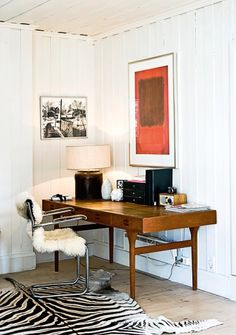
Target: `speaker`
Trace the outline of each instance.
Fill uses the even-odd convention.
[[[151,170],[146,170],[146,175],[145,204],[148,205],[158,205],[159,201],[159,194],[161,193],[165,193],[168,191],[168,187],[172,186],[172,169],[149,169]]]
[[[122,189],[123,191],[123,186],[124,182],[128,181],[126,180],[117,180],[116,183],[116,188],[118,189]]]

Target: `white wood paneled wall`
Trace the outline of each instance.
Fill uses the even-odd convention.
[[[32,269],[35,265],[35,258],[32,249],[32,244],[26,233],[25,220],[20,218],[16,213],[15,204],[15,200],[18,193],[27,190],[31,190],[32,184],[32,173],[33,169],[32,162],[32,31],[23,29],[17,25],[13,30],[3,24],[0,27],[0,66],[1,126],[1,166],[0,183],[1,187],[0,200],[0,273],[4,273]]]
[[[230,159],[236,159],[230,156],[230,135],[229,62],[229,46],[235,35],[235,1],[229,0],[161,20],[110,36],[96,41],[95,49],[96,61],[96,91],[100,91],[100,98],[98,106],[101,117],[101,126],[104,130],[105,141],[113,144],[113,171],[109,176],[115,184],[115,179],[123,178],[125,174],[140,175],[144,173],[143,169],[129,167],[128,163],[129,151],[129,128],[128,69],[128,62],[155,56],[175,51],[177,59],[177,103],[176,116],[177,168],[174,174],[174,183],[180,192],[187,193],[189,201],[208,204],[217,210],[218,224],[213,227],[204,227],[199,230],[199,287],[206,290],[227,296],[233,296],[228,288],[231,272],[231,260],[236,263],[235,255],[231,255],[230,248],[231,240],[230,201]],[[160,253],[152,256],[155,260],[145,257],[140,257],[138,261],[139,268],[157,275],[168,276],[170,267],[158,266],[158,260],[165,260],[166,256]],[[117,230],[116,237],[116,243],[117,247],[116,260],[127,264],[127,253],[121,252],[127,245],[122,232]],[[175,267],[172,279],[191,285],[190,269],[186,267]],[[186,230],[180,232],[176,231],[170,232],[166,235],[169,239],[187,238],[190,233]],[[102,235],[98,236],[99,248],[95,251],[104,256],[101,246],[105,241]],[[190,258],[189,250],[185,249],[184,254]]]
[[[234,168],[234,136],[230,136],[235,130],[230,94],[230,49],[231,42],[235,39],[236,25],[235,21],[236,5],[235,0],[225,0],[212,5],[140,26],[135,29],[125,31],[99,39],[93,44],[89,39],[85,41],[79,37],[41,32],[34,32],[33,55],[32,54],[32,31],[0,26],[0,80],[2,112],[1,150],[2,154],[1,169],[1,184],[2,188],[0,207],[1,218],[0,227],[0,272],[16,271],[34,263],[32,249],[22,229],[14,208],[14,199],[18,191],[31,188],[33,171],[33,189],[37,200],[59,193],[74,194],[74,183],[73,172],[66,169],[65,154],[66,145],[101,143],[112,143],[113,166],[105,172],[115,186],[115,180],[144,174],[144,168],[129,167],[129,109],[128,86],[128,62],[170,52],[175,52],[177,61],[177,103],[176,116],[177,168],[174,172],[174,183],[180,192],[186,192],[189,200],[208,204],[217,210],[218,222],[217,226],[201,228],[199,234],[199,288],[235,299],[236,278],[231,272],[235,273],[236,265],[235,248],[231,248],[236,235],[233,190],[230,186],[232,180],[236,180]],[[40,127],[39,96],[88,96],[88,139],[54,140],[40,140]],[[169,252],[138,256],[138,268],[156,275],[167,277],[170,272],[170,265],[160,266],[160,261],[171,263],[173,258]],[[127,240],[121,230],[116,230],[115,242],[116,246],[115,257],[116,261],[128,264],[128,249]],[[186,284],[191,285],[191,271],[189,267],[174,267],[172,279]],[[101,231],[96,233],[95,255],[107,257],[107,238]],[[164,233],[170,239],[188,238],[187,230]],[[190,256],[189,249],[184,249],[184,255]],[[33,95],[33,109],[31,110],[32,93]],[[5,121],[10,116],[10,122]]]
[[[94,47],[92,41],[86,41],[77,36],[39,32],[35,32],[34,37],[34,60],[33,64],[34,72],[34,107],[33,111],[34,129],[34,155],[33,159],[34,169],[34,196],[41,205],[41,199],[49,198],[55,193],[66,194],[74,197],[75,193],[74,182],[74,171],[66,169],[65,151],[67,145],[81,145],[98,143],[102,143],[102,134],[101,129],[97,129],[97,118],[99,118],[95,104],[94,75]],[[40,140],[40,96],[86,96],[88,109],[87,118],[87,129],[88,137],[79,139],[58,139]],[[52,259],[53,254],[40,254],[36,256],[38,262]],[[87,239],[88,243],[93,241],[93,235],[85,232],[81,234]],[[92,253],[92,244],[90,250]]]
[[[74,197],[74,172],[66,169],[65,152],[66,145],[81,145],[95,142],[100,139],[96,127],[97,112],[94,102],[94,55],[92,42],[87,42],[77,37],[57,34],[51,34],[36,32],[34,40],[34,161],[34,195],[40,200],[44,197],[49,197],[56,193],[69,194]],[[39,102],[40,96],[86,96],[88,105],[88,138],[74,139],[67,139],[63,140],[59,139],[40,140],[40,117]]]

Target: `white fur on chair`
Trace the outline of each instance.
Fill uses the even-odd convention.
[[[31,225],[28,225],[27,230],[28,234],[32,239],[34,248],[39,252],[49,252],[60,251],[64,252],[67,256],[84,256],[86,249],[86,240],[76,234],[73,230],[69,228],[57,229],[49,231],[46,230],[42,227],[36,228],[32,235],[32,230]],[[28,220],[26,200],[31,200],[33,204],[32,210],[36,225],[42,223],[43,216],[41,208],[30,194],[26,192],[22,192],[24,193],[19,194],[16,201],[16,205],[18,213],[23,217]]]
[[[86,248],[85,244],[86,240],[79,236],[70,228],[56,229],[52,231],[45,231],[42,227],[35,229],[33,236],[33,245],[36,250],[40,252],[53,252],[57,250],[61,251],[70,256],[84,256]]]
[[[28,220],[27,210],[26,201],[26,200],[30,199],[33,203],[33,214],[35,219],[35,223],[39,224],[40,223],[42,222],[43,215],[40,207],[37,202],[35,202],[34,198],[27,192],[22,192],[17,196],[16,203],[16,207],[19,214],[21,216]]]

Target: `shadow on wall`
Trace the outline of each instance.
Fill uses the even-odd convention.
[[[50,180],[33,186],[32,190],[32,194],[33,194],[36,201],[40,204],[41,204],[42,199],[47,199],[51,198],[52,195],[59,193],[59,194],[68,195],[72,197],[76,196],[75,195],[74,176],[71,177],[61,178],[59,178]]]

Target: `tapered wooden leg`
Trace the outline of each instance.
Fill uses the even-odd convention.
[[[54,270],[55,272],[59,272],[59,253],[60,252],[56,251],[54,253]],[[56,223],[54,226],[54,229],[58,229],[59,227],[58,223],[57,225]]]
[[[129,258],[130,276],[130,297],[134,299],[135,299],[135,245],[137,234],[136,232],[127,232],[129,243]]]
[[[197,236],[199,227],[192,227],[194,228],[190,228],[192,245],[192,282],[192,288],[193,290],[197,290],[197,266],[198,260],[197,243]]]
[[[110,263],[113,263],[113,258],[114,242],[114,229],[113,227],[109,227],[109,259]]]
[[[54,253],[54,270],[55,272],[59,272],[59,253],[60,252],[56,251]]]

